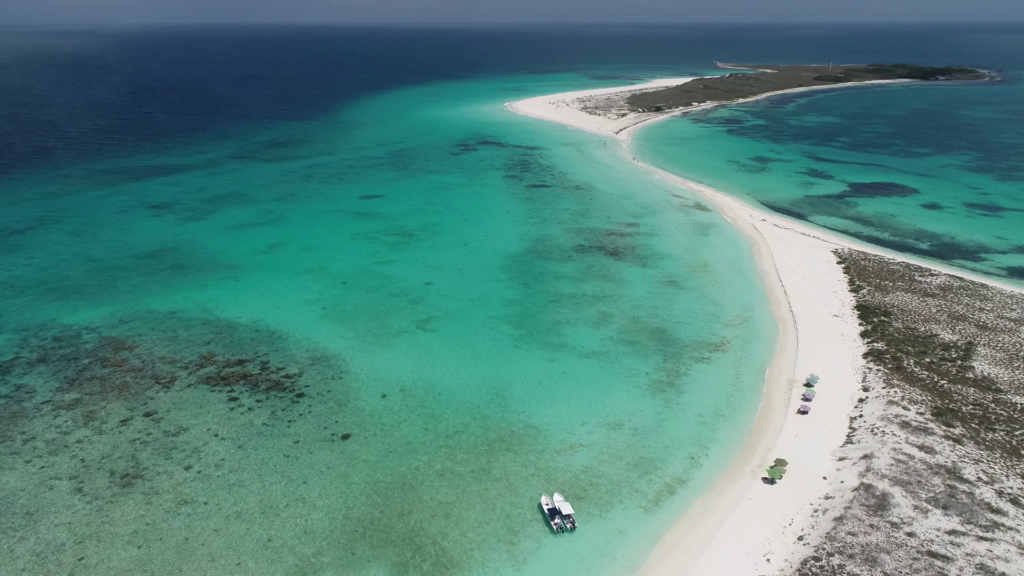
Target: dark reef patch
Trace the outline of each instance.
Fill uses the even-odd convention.
[[[384,197],[384,195],[374,195],[370,194],[372,195],[362,195],[358,196],[359,201],[360,200],[369,200],[376,199]]]
[[[622,263],[645,268],[649,263],[651,257],[642,240],[642,233],[634,227],[624,224],[614,228],[583,228],[572,230],[578,240],[572,249],[574,254],[585,255],[600,255]]]
[[[688,118],[697,123],[706,124],[716,126],[742,126],[750,123],[750,120],[733,117],[722,117],[706,116],[703,118],[699,118],[695,115],[693,116],[688,116]]]
[[[825,99],[819,93],[806,92],[796,106],[791,99],[776,97],[767,101],[691,114],[684,121],[708,125],[732,136],[774,145],[793,145],[809,150],[832,149],[838,154],[866,154],[865,159],[879,159],[858,162],[825,155],[805,154],[808,159],[827,164],[881,167],[905,173],[898,162],[891,164],[889,159],[922,158],[933,156],[956,157],[955,167],[1002,182],[1024,182],[1024,157],[1016,143],[1024,139],[1024,124],[1018,121],[1023,107],[1006,98],[997,109],[985,96],[976,101],[965,94],[963,102],[981,105],[988,112],[979,115],[974,105],[949,107],[944,100],[927,97],[911,106],[876,106],[886,100],[885,89],[846,87]],[[876,107],[867,114],[862,106],[861,90]],[[969,90],[977,95],[986,91],[980,87]],[[808,118],[822,118],[828,121],[808,121]],[[935,177],[926,171],[920,176]]]
[[[250,145],[244,145],[236,151],[224,157],[224,163],[242,161],[248,161],[271,164],[278,163],[285,163],[329,156],[335,152],[329,144],[315,136],[309,136],[301,134],[276,136]],[[342,123],[335,121],[335,127],[341,127]],[[346,129],[351,127],[345,124]]]
[[[869,167],[874,167],[889,168],[883,164],[866,162],[849,161],[830,158],[825,157],[809,153],[804,154],[804,156],[809,159],[817,162],[824,163],[842,165],[849,165]]]
[[[569,181],[565,174],[558,170],[547,160],[542,152],[548,149],[544,147],[510,143],[492,138],[477,137],[464,139],[456,143],[451,155],[459,156],[489,149],[498,153],[481,156],[480,160],[495,161],[502,171],[502,179],[521,183],[520,191],[556,188],[565,191],[585,189],[577,183]]]
[[[745,162],[738,160],[729,160],[728,163],[736,167],[739,171],[750,174],[760,174],[770,171],[767,165]]]
[[[176,208],[182,203],[174,201],[169,201],[167,202],[159,202],[153,203],[146,205],[146,209],[156,212],[166,212]]]
[[[114,187],[139,183],[164,178],[204,171],[221,167],[229,163],[229,159],[220,158],[195,162],[179,163],[160,163],[111,166],[100,165],[86,170],[75,169],[68,172],[81,185],[93,187]]]
[[[339,359],[306,349],[277,332],[262,325],[155,312],[93,325],[49,324],[18,328],[21,338],[0,349],[0,458],[13,462],[33,461],[53,469],[73,467],[80,486],[76,493],[93,500],[107,498],[106,486],[127,490],[145,484],[147,479],[200,464],[211,440],[221,438],[193,429],[197,421],[205,421],[215,394],[235,405],[254,401],[236,416],[221,412],[224,423],[245,417],[266,430],[309,414],[311,408],[338,391],[345,372]]]
[[[858,231],[842,230],[846,234],[872,244],[897,251],[939,260],[951,261],[956,260],[968,262],[982,262],[986,259],[980,254],[993,252],[989,248],[961,243],[951,239],[930,242],[925,244],[920,244],[907,240],[895,239]]]
[[[581,189],[577,183],[567,178],[564,173],[558,170],[540,154],[533,150],[518,150],[507,155],[502,161],[503,178],[525,184],[523,188],[528,190],[552,188],[557,187],[564,191]]]
[[[690,210],[695,210],[701,212],[705,212],[709,213],[714,211],[712,208],[698,201],[690,199],[682,195],[672,193],[671,196],[681,200],[681,207]],[[634,223],[627,223],[626,226],[636,225]]]
[[[141,207],[153,218],[172,218],[183,224],[188,224],[202,222],[221,212],[251,206],[255,201],[251,196],[238,192],[226,192],[219,194],[207,196],[201,195],[197,198],[191,198],[186,201],[178,198],[173,198],[153,201],[153,198]]]
[[[927,203],[920,204],[920,207],[924,209],[934,211],[940,211],[946,209],[943,205],[936,202],[929,202]]]
[[[825,171],[819,169],[813,168],[809,168],[799,173],[815,179],[830,181],[835,179],[835,176]]]
[[[455,151],[451,152],[452,155],[462,155],[472,153],[486,147],[504,149],[528,151],[537,151],[544,150],[543,147],[527,145],[514,144],[492,139],[482,138],[474,138],[460,141],[455,144]]]
[[[520,150],[539,151],[544,149],[543,147],[526,145],[513,144],[492,140],[480,140],[476,142],[476,146],[487,146],[501,148],[506,148]]]
[[[832,196],[838,199],[865,198],[896,198],[913,196],[922,193],[915,188],[902,184],[890,182],[851,182],[847,184],[847,189],[839,193]]]
[[[1006,207],[992,203],[983,203],[965,202],[962,206],[970,210],[992,214],[996,214],[1006,212],[1022,212],[1024,210]]]
[[[857,204],[844,193],[819,196],[809,195],[784,203],[761,202],[763,206],[773,211],[799,220],[812,221],[818,216],[836,220],[845,220],[854,226],[847,226],[830,223],[824,227],[884,248],[937,260],[954,261],[965,263],[984,263],[992,255],[1021,254],[1023,246],[1002,248],[984,243],[965,241],[953,236],[917,227],[895,218],[861,212],[857,208]],[[880,190],[874,187],[857,191],[860,196],[875,197],[879,192],[903,196],[916,194],[915,189],[891,188],[884,186]],[[1009,276],[1013,272],[1005,267],[1000,266],[995,268],[986,267],[986,273],[1000,272]]]
[[[776,158],[764,156],[759,155],[749,158],[750,161],[763,166],[767,166],[776,163],[785,163],[792,162],[792,160],[780,158]]]
[[[47,259],[45,269],[30,259],[27,266],[12,266],[0,260],[0,264],[9,266],[0,275],[0,290],[9,300],[9,306],[25,305],[15,299],[24,298],[37,302],[69,302],[94,303],[136,298],[185,286],[196,281],[205,281],[227,273],[235,267],[232,263],[218,258],[209,247],[191,242],[186,239],[174,239],[161,244],[116,244],[102,245],[102,249],[85,250],[80,243],[69,242],[61,246],[52,254],[44,252]]]
[[[1002,268],[1006,275],[1011,278],[1024,280],[1024,266],[1007,266]]]
[[[805,221],[809,221],[808,217],[805,213],[777,204],[761,202],[763,205],[770,210],[792,218]]]

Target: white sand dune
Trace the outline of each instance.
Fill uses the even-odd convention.
[[[932,263],[914,260],[834,236],[807,225],[758,209],[726,194],[633,160],[656,175],[702,196],[750,241],[759,271],[780,328],[775,354],[767,371],[762,402],[747,441],[727,471],[691,506],[659,543],[639,573],[646,575],[756,575],[777,572],[799,555],[797,538],[821,525],[812,518],[814,505],[827,497],[840,499],[856,482],[834,453],[844,440],[862,383],[864,347],[845,276],[832,251],[843,246],[894,257],[1003,287],[1009,286]],[[681,111],[611,119],[582,111],[593,96],[607,98],[657,86],[673,85],[689,80],[677,78],[636,86],[544,96],[507,104],[511,111],[620,139],[627,158],[630,133],[643,124]],[[803,379],[812,372],[821,376],[820,395],[808,416],[796,415]],[[785,479],[772,487],[763,483],[764,469],[778,456],[791,462]]]

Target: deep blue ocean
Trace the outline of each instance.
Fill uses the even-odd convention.
[[[33,30],[0,27],[0,117],[2,121],[0,169],[5,174],[138,150],[140,145],[160,146],[219,130],[245,130],[265,123],[314,119],[360,97],[397,87],[486,75],[581,73],[596,79],[618,80],[635,76],[700,73],[712,68],[713,62],[910,61],[923,64],[953,63],[1006,70],[1013,81],[1022,67],[1021,26],[781,26],[777,25],[705,26],[616,26],[435,29],[431,28],[227,27]],[[1020,156],[951,120],[946,135],[935,133],[944,126],[932,126],[927,137],[947,147],[964,138],[1005,164]],[[988,102],[985,109],[1020,106],[1019,98]],[[1003,128],[1019,138],[1019,122]],[[908,137],[920,130],[893,130]],[[995,139],[1013,147],[1013,138]]]
[[[777,332],[746,241],[698,198],[651,176],[624,158],[616,142],[508,112],[504,103],[542,94],[717,72],[714,61],[758,63],[895,62],[976,66],[1001,70],[1003,82],[853,89],[777,99],[659,122],[639,131],[633,142],[645,160],[785,214],[893,250],[1012,280],[1024,272],[1024,97],[1024,27],[762,26],[439,28],[241,27],[0,29],[0,535],[0,574],[65,574],[632,574],[671,524],[730,461],[751,427]],[[579,511],[580,531],[555,537],[536,506],[540,493],[562,492]]]

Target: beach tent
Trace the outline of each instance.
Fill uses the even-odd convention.
[[[782,458],[776,458],[774,462],[773,461],[773,466],[784,467],[788,466],[788,461]]]
[[[778,480],[782,478],[782,476],[777,470],[769,467],[766,471],[767,476],[773,480]]]
[[[807,378],[806,382],[811,385],[817,384],[819,380],[819,378],[816,374],[812,374]]]
[[[801,398],[805,401],[808,402],[812,401],[814,398],[814,396],[810,394],[806,393],[804,393]]]
[[[806,414],[807,413],[811,410],[811,406],[807,404],[803,404],[799,406],[798,412]]]

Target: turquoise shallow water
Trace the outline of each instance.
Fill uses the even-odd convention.
[[[927,84],[854,88],[788,96],[671,119],[642,129],[633,143],[638,155],[664,168],[784,214],[878,246],[1016,282],[1024,281],[1024,139],[1019,119],[1024,112],[1024,86],[1017,80],[1024,63],[1013,59],[1002,72],[1006,82]],[[1012,41],[1024,47],[1024,36],[1016,35]]]
[[[3,415],[0,473],[4,565],[9,573],[154,574],[443,574],[630,573],[695,494],[730,460],[752,419],[776,330],[746,245],[738,234],[694,198],[647,176],[624,159],[613,142],[509,113],[502,103],[521,97],[616,82],[571,75],[518,75],[424,84],[367,96],[315,121],[290,121],[150,153],[98,160],[66,170],[28,173],[7,181],[10,206],[3,214]],[[562,491],[579,510],[581,530],[564,538],[551,535],[536,504],[540,492]]]
[[[711,71],[713,61],[903,61],[986,65],[1007,70],[1008,83],[978,89],[954,86],[842,93],[780,101],[656,125],[637,136],[642,155],[669,169],[861,239],[1005,277],[1018,274],[1020,152],[1019,27],[607,27],[474,29],[210,28],[32,31],[4,29],[0,42],[0,362],[0,574],[629,574],[665,529],[735,453],[753,418],[776,329],[743,239],[694,197],[652,178],[622,157],[617,143],[509,113],[503,103],[528,96]],[[536,504],[539,492],[562,491],[580,511],[581,531],[563,538],[550,535]]]

